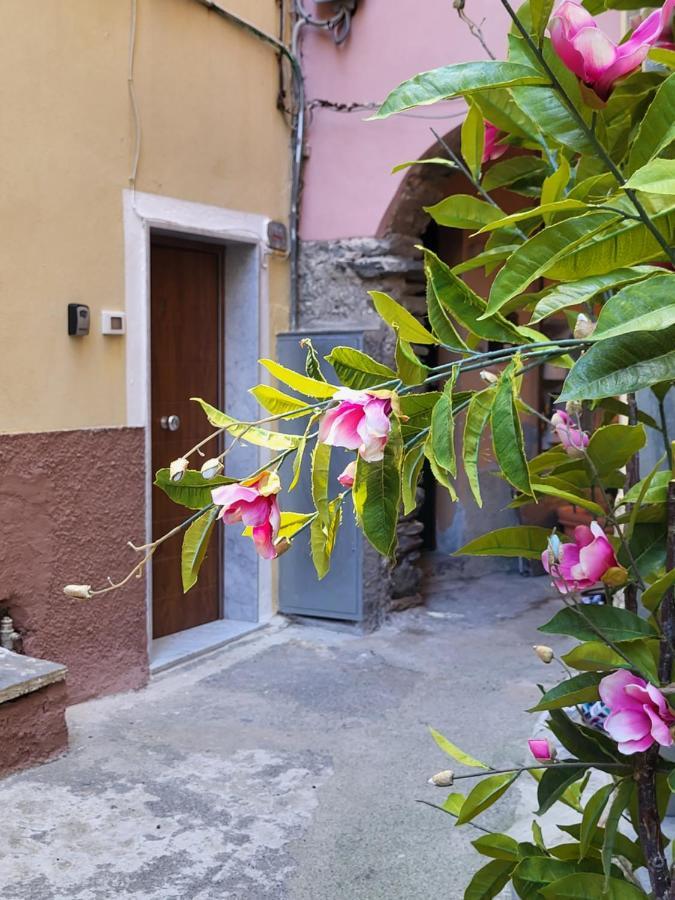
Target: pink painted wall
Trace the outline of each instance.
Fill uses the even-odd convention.
[[[429,126],[444,134],[462,121],[463,100],[455,100],[377,122],[366,122],[367,112],[342,113],[327,109],[312,110],[307,143],[309,155],[305,165],[301,233],[303,239],[324,239],[374,235],[388,204],[406,173],[391,175],[391,167],[401,162],[418,158],[435,142]],[[335,47],[329,35],[310,28],[303,30],[302,55],[307,81],[307,100],[324,99],[342,103],[381,101],[393,87],[420,71],[447,64],[485,58],[485,52],[457,16],[450,0],[360,0],[349,39],[340,47]],[[466,4],[467,12],[476,23],[485,19],[483,30],[488,44],[498,57],[505,55],[508,17],[497,0],[471,0]],[[307,3],[307,9],[322,17],[328,4]]]

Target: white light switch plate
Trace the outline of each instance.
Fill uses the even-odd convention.
[[[126,314],[122,311],[107,311],[105,310],[101,312],[101,333],[104,335],[124,335],[126,331]]]

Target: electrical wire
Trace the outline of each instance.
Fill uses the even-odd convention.
[[[137,100],[134,81],[134,65],[136,38],[137,14],[137,0],[131,0],[128,51],[128,66],[127,79],[134,126],[134,145],[131,170],[129,177],[129,183],[135,191],[141,149],[142,132],[140,112]]]

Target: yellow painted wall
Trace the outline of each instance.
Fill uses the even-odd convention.
[[[121,193],[127,187],[133,152],[133,124],[127,84],[131,0],[42,0],[34,5],[11,0],[3,5],[3,51],[0,57],[0,216],[3,225],[0,243],[0,431],[17,432],[125,424],[125,339],[100,335],[100,309],[124,309],[124,242]],[[287,222],[289,195],[289,130],[276,105],[278,89],[277,59],[274,51],[191,0],[137,0],[135,85],[141,117],[142,139],[137,190],[259,214]],[[222,5],[276,36],[279,24],[277,0],[222,0]],[[287,295],[286,262],[274,260],[271,269],[273,327],[283,327]],[[92,331],[85,339],[67,337],[66,312],[68,302],[88,303],[92,311]]]

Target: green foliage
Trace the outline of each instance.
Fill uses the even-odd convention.
[[[334,348],[326,358],[333,368],[341,382],[346,386],[355,390],[361,390],[396,380],[397,376],[393,370],[359,350],[348,347],[339,346]]]
[[[355,484],[353,490],[353,497],[357,520],[365,535],[374,548],[385,556],[393,555],[396,544],[396,528],[401,496],[401,468],[403,448],[400,427],[394,423],[387,443],[382,461],[367,463],[359,456],[357,463]]]
[[[463,438],[463,465],[473,494],[477,504],[482,507],[482,499],[479,482],[478,467],[481,438],[490,418],[494,397],[494,392],[491,388],[475,393],[471,399],[466,415]]]
[[[496,803],[508,790],[518,777],[520,772],[516,771],[487,776],[480,778],[467,796],[463,804],[456,825],[462,825],[471,821],[481,813]]]
[[[429,728],[430,732],[434,740],[440,749],[456,761],[468,767],[478,768],[488,770],[489,766],[463,751],[436,730]]]
[[[525,456],[523,434],[516,403],[518,389],[516,381],[518,370],[517,364],[513,362],[503,371],[496,388],[494,401],[491,411],[490,419],[495,455],[504,477],[516,488],[526,494],[532,494],[529,472]]]
[[[539,526],[513,526],[492,531],[473,540],[457,551],[455,555],[519,557],[534,559],[539,559],[547,547],[550,536],[550,530]]]
[[[634,332],[663,330],[675,325],[675,274],[663,274],[623,288],[605,304],[599,317],[592,339],[596,341]]]
[[[192,470],[187,470],[179,481],[173,481],[170,476],[170,471],[167,467],[156,471],[154,485],[159,488],[174,502],[189,509],[198,510],[203,509],[212,503],[211,493],[214,488],[221,485],[234,483],[235,479],[220,475],[206,480],[200,473]]]
[[[546,634],[560,634],[572,636],[581,641],[593,641],[600,638],[610,642],[631,641],[647,637],[657,637],[656,631],[648,621],[624,609],[607,605],[581,605],[574,607],[566,607],[557,612],[549,622],[539,627],[539,631]]]
[[[237,438],[251,444],[264,447],[271,450],[291,450],[297,448],[299,441],[297,436],[275,432],[256,426],[241,422],[212,406],[200,398],[191,398],[200,404],[210,424],[216,428],[223,429]]]
[[[218,508],[213,507],[205,512],[190,525],[184,535],[181,554],[181,571],[183,590],[185,594],[197,583],[199,571],[206,554],[207,548],[219,512]]]
[[[483,117],[478,107],[474,104],[470,104],[468,112],[461,128],[461,150],[464,160],[475,179],[479,179],[480,177],[485,141],[485,130]]]
[[[546,692],[536,706],[532,707],[531,712],[563,708],[586,702],[591,702],[599,698],[598,685],[603,676],[601,673],[587,672],[576,676],[570,677]]]
[[[417,319],[408,311],[387,294],[372,290],[369,294],[377,311],[381,318],[396,330],[401,339],[409,342],[423,344],[433,344],[438,343],[437,338],[421,325]]]

